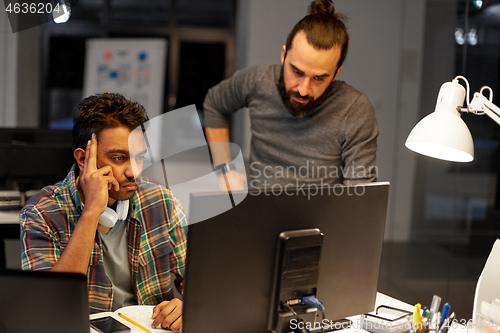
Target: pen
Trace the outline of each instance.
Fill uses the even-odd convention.
[[[132,324],[146,332],[151,333],[151,331],[126,316],[120,313],[118,313],[118,317],[119,316]]]
[[[423,323],[425,331],[426,332],[430,331],[429,330],[430,319],[429,316],[429,310],[426,310],[424,314],[423,315]]]
[[[434,320],[434,314],[435,316],[440,306],[441,298],[439,297],[440,296],[434,295],[432,301],[429,313],[429,317],[432,323]]]
[[[414,313],[413,320],[415,327],[415,332],[418,333],[425,333],[425,330],[422,322],[422,318],[420,313],[421,309],[421,305],[419,303],[415,305],[414,309]]]
[[[439,333],[446,333],[451,325],[453,320],[455,319],[455,313],[453,312],[443,323],[439,331]]]
[[[440,323],[439,324],[440,319],[441,318],[439,310],[438,312],[434,314],[433,319],[430,323],[429,331],[432,332],[438,332]]]
[[[448,303],[445,303],[443,307],[443,310],[440,322],[442,324],[449,315],[450,311],[450,307]]]
[[[423,333],[429,332],[428,331],[428,319],[424,317],[423,316],[422,321]]]
[[[432,301],[429,313],[429,318],[428,316],[429,322],[428,320],[429,329],[434,325],[435,321],[435,317],[439,308],[441,300],[440,296],[434,295]]]

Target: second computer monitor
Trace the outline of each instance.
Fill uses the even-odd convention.
[[[333,320],[374,310],[389,190],[389,183],[370,183],[372,184],[319,189],[288,189],[279,193],[271,191],[250,192],[244,201],[232,209],[210,219],[189,226],[183,318],[183,333],[210,332],[237,332],[242,333],[267,332],[273,285],[273,277],[278,236],[285,231],[318,228],[323,234],[323,242],[317,296],[325,305],[326,318]],[[217,202],[217,194],[192,194],[190,216]]]

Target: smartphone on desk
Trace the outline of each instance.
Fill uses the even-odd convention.
[[[132,331],[129,327],[123,324],[110,316],[104,317],[90,320],[90,324],[92,328],[101,333],[124,333]]]

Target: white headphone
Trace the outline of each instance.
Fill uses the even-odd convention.
[[[126,220],[128,213],[129,201],[127,200],[117,201],[117,206],[116,211],[111,208],[107,207],[101,215],[99,219],[99,224],[110,228],[114,226],[118,220]]]
[[[116,211],[111,208],[107,207],[101,215],[99,219],[99,224],[103,225],[103,226],[111,228],[115,225],[118,220],[125,220],[128,214],[129,202],[128,200],[117,201],[117,206]],[[83,201],[82,203],[82,209],[84,206]]]

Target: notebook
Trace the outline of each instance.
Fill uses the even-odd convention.
[[[48,333],[89,333],[89,309],[87,291],[87,281],[85,276],[80,274],[24,271],[16,270],[0,270],[0,332],[11,333],[23,333],[27,332]]]

